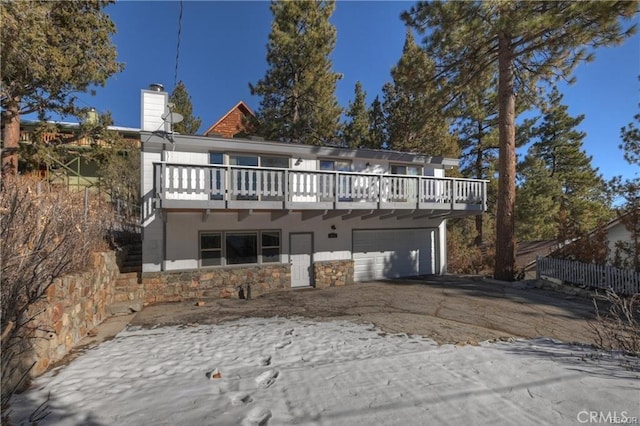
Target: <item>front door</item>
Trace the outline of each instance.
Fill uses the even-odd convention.
[[[290,234],[290,253],[291,275],[291,287],[307,287],[311,285],[313,276],[312,269],[312,233],[296,233],[294,234]]]

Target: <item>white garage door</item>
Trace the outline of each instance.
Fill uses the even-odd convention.
[[[434,261],[433,250],[435,231],[431,229],[418,229],[366,230],[353,230],[353,245],[354,277],[355,281],[361,281],[429,274],[433,273],[434,267]]]

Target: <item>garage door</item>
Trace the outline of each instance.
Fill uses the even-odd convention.
[[[419,229],[360,230],[353,230],[353,245],[354,277],[355,281],[361,281],[429,274],[433,273],[434,265],[433,249],[435,230],[421,228]]]

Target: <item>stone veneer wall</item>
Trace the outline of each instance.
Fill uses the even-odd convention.
[[[94,328],[110,315],[107,306],[113,302],[114,287],[119,274],[119,269],[116,262],[116,256],[114,252],[92,253],[88,271],[69,275],[55,279],[46,294],[46,298],[31,307],[30,312],[42,311],[34,320],[31,325],[36,326],[35,339],[31,339],[33,360],[36,363],[30,375],[36,376],[44,372],[52,363],[62,359],[74,346]]]
[[[314,263],[314,271],[315,287],[319,289],[330,287],[341,286],[353,284],[354,280],[354,260],[333,260],[331,261],[322,261]]]
[[[142,280],[145,296],[145,304],[151,304],[201,298],[238,298],[238,286],[243,286],[245,293],[247,290],[246,285],[250,283],[252,298],[271,291],[290,288],[290,264],[276,264],[266,265],[228,267],[182,271],[171,271],[143,273]]]

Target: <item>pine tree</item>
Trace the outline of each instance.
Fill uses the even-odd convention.
[[[332,66],[329,56],[334,48],[336,40],[336,30],[329,20],[335,8],[335,1],[304,1],[272,1],[270,8],[274,17],[267,47],[267,62],[269,67],[264,78],[254,85],[250,84],[251,93],[262,97],[257,115],[259,123],[257,133],[268,139],[317,145],[336,143],[341,112],[335,94],[336,84],[341,76],[331,70]]]
[[[180,122],[173,125],[173,131],[183,134],[192,135],[196,134],[200,127],[201,123],[201,119],[193,115],[193,109],[191,99],[185,85],[182,81],[179,81],[177,85],[172,92],[169,98],[169,102],[173,104],[172,111],[179,113],[183,116],[183,120]]]
[[[383,87],[384,101],[383,106],[386,122],[386,130],[389,148],[395,150],[429,154],[435,156],[457,156],[458,152],[455,138],[449,133],[449,124],[441,109],[432,108],[434,98],[438,95],[438,82],[434,80],[435,66],[425,52],[416,44],[411,30],[407,29],[406,37],[401,58],[396,66],[391,71],[393,83],[388,83]]]
[[[1,79],[0,96],[2,109],[3,145],[2,170],[9,173],[17,173],[17,151],[20,134],[20,115],[37,112],[43,121],[49,111],[65,115],[84,116],[88,109],[79,107],[76,103],[78,92],[88,92],[95,86],[104,86],[109,77],[123,69],[123,65],[117,62],[117,53],[111,39],[116,30],[114,23],[102,9],[112,2],[98,0],[77,2],[63,1],[37,1],[21,2],[1,1],[1,52],[0,71]]]
[[[572,239],[585,234],[595,228],[598,224],[611,216],[607,199],[605,182],[591,165],[591,158],[583,151],[582,142],[586,134],[576,129],[584,119],[584,114],[572,118],[568,113],[568,107],[561,103],[563,96],[554,88],[549,96],[548,104],[541,109],[543,114],[541,123],[531,129],[530,134],[534,142],[525,160],[524,170],[525,176],[525,184],[518,192],[528,198],[532,198],[535,204],[536,195],[543,188],[551,190],[545,197],[551,197],[555,205],[550,209],[542,199],[538,209],[532,205],[527,208],[535,208],[536,221],[555,224],[556,230],[552,236],[547,231],[537,235],[529,229],[530,237],[536,239],[557,238],[561,240]],[[527,222],[523,216],[522,228],[527,227]],[[544,170],[539,170],[539,161],[544,165]],[[535,183],[526,184],[526,179],[532,179]],[[532,169],[526,170],[532,164],[536,166]]]
[[[551,178],[545,162],[541,157],[538,147],[534,146],[529,150],[528,154],[520,165],[518,195],[516,209],[516,233],[519,241],[531,241],[556,239],[558,235],[558,226],[556,219],[559,213],[558,195],[563,191],[559,180]]]
[[[387,147],[387,142],[385,130],[385,122],[384,113],[382,108],[382,104],[377,95],[372,102],[368,110],[369,122],[369,137],[367,141],[366,147],[373,149],[381,149]]]
[[[615,250],[614,264],[640,272],[640,175],[637,171],[634,176],[624,179],[620,176],[615,177],[610,183],[613,193],[620,198],[621,206],[619,213],[621,220],[631,237],[629,242],[619,241]],[[629,164],[636,165],[640,168],[640,114],[635,114],[634,121],[621,129],[622,142],[619,147],[624,151],[624,158]]]
[[[354,100],[349,102],[349,107],[345,115],[350,119],[344,126],[344,134],[345,144],[352,149],[364,147],[368,146],[370,124],[366,106],[366,92],[363,91],[362,85],[359,81],[355,83],[354,96]]]
[[[456,118],[455,129],[461,151],[460,162],[460,171],[464,177],[489,180],[488,191],[488,197],[495,200],[496,184],[495,176],[496,170],[498,145],[497,124],[497,103],[495,97],[495,92],[491,87],[489,78],[474,91],[471,91],[461,98],[454,108],[449,110],[449,114]],[[491,211],[475,216],[475,230],[474,245],[479,246],[486,240],[485,223],[490,217],[495,215],[495,211]],[[489,207],[493,210],[493,204]]]
[[[497,205],[496,263],[494,276],[499,279],[512,280],[515,274],[515,245],[516,133],[516,93],[518,100],[535,98],[541,82],[552,82],[562,78],[570,80],[572,71],[579,62],[591,59],[589,48],[618,44],[635,32],[635,25],[625,30],[620,19],[631,19],[637,12],[637,2],[583,2],[565,1],[543,2],[510,1],[490,2],[453,2],[434,1],[419,3],[402,16],[407,23],[420,31],[428,33],[425,39],[426,48],[436,62],[437,75],[454,75],[448,87],[448,94],[438,100],[445,105],[474,85],[478,78],[484,78],[485,69],[497,69],[497,87],[499,111],[499,175]]]

